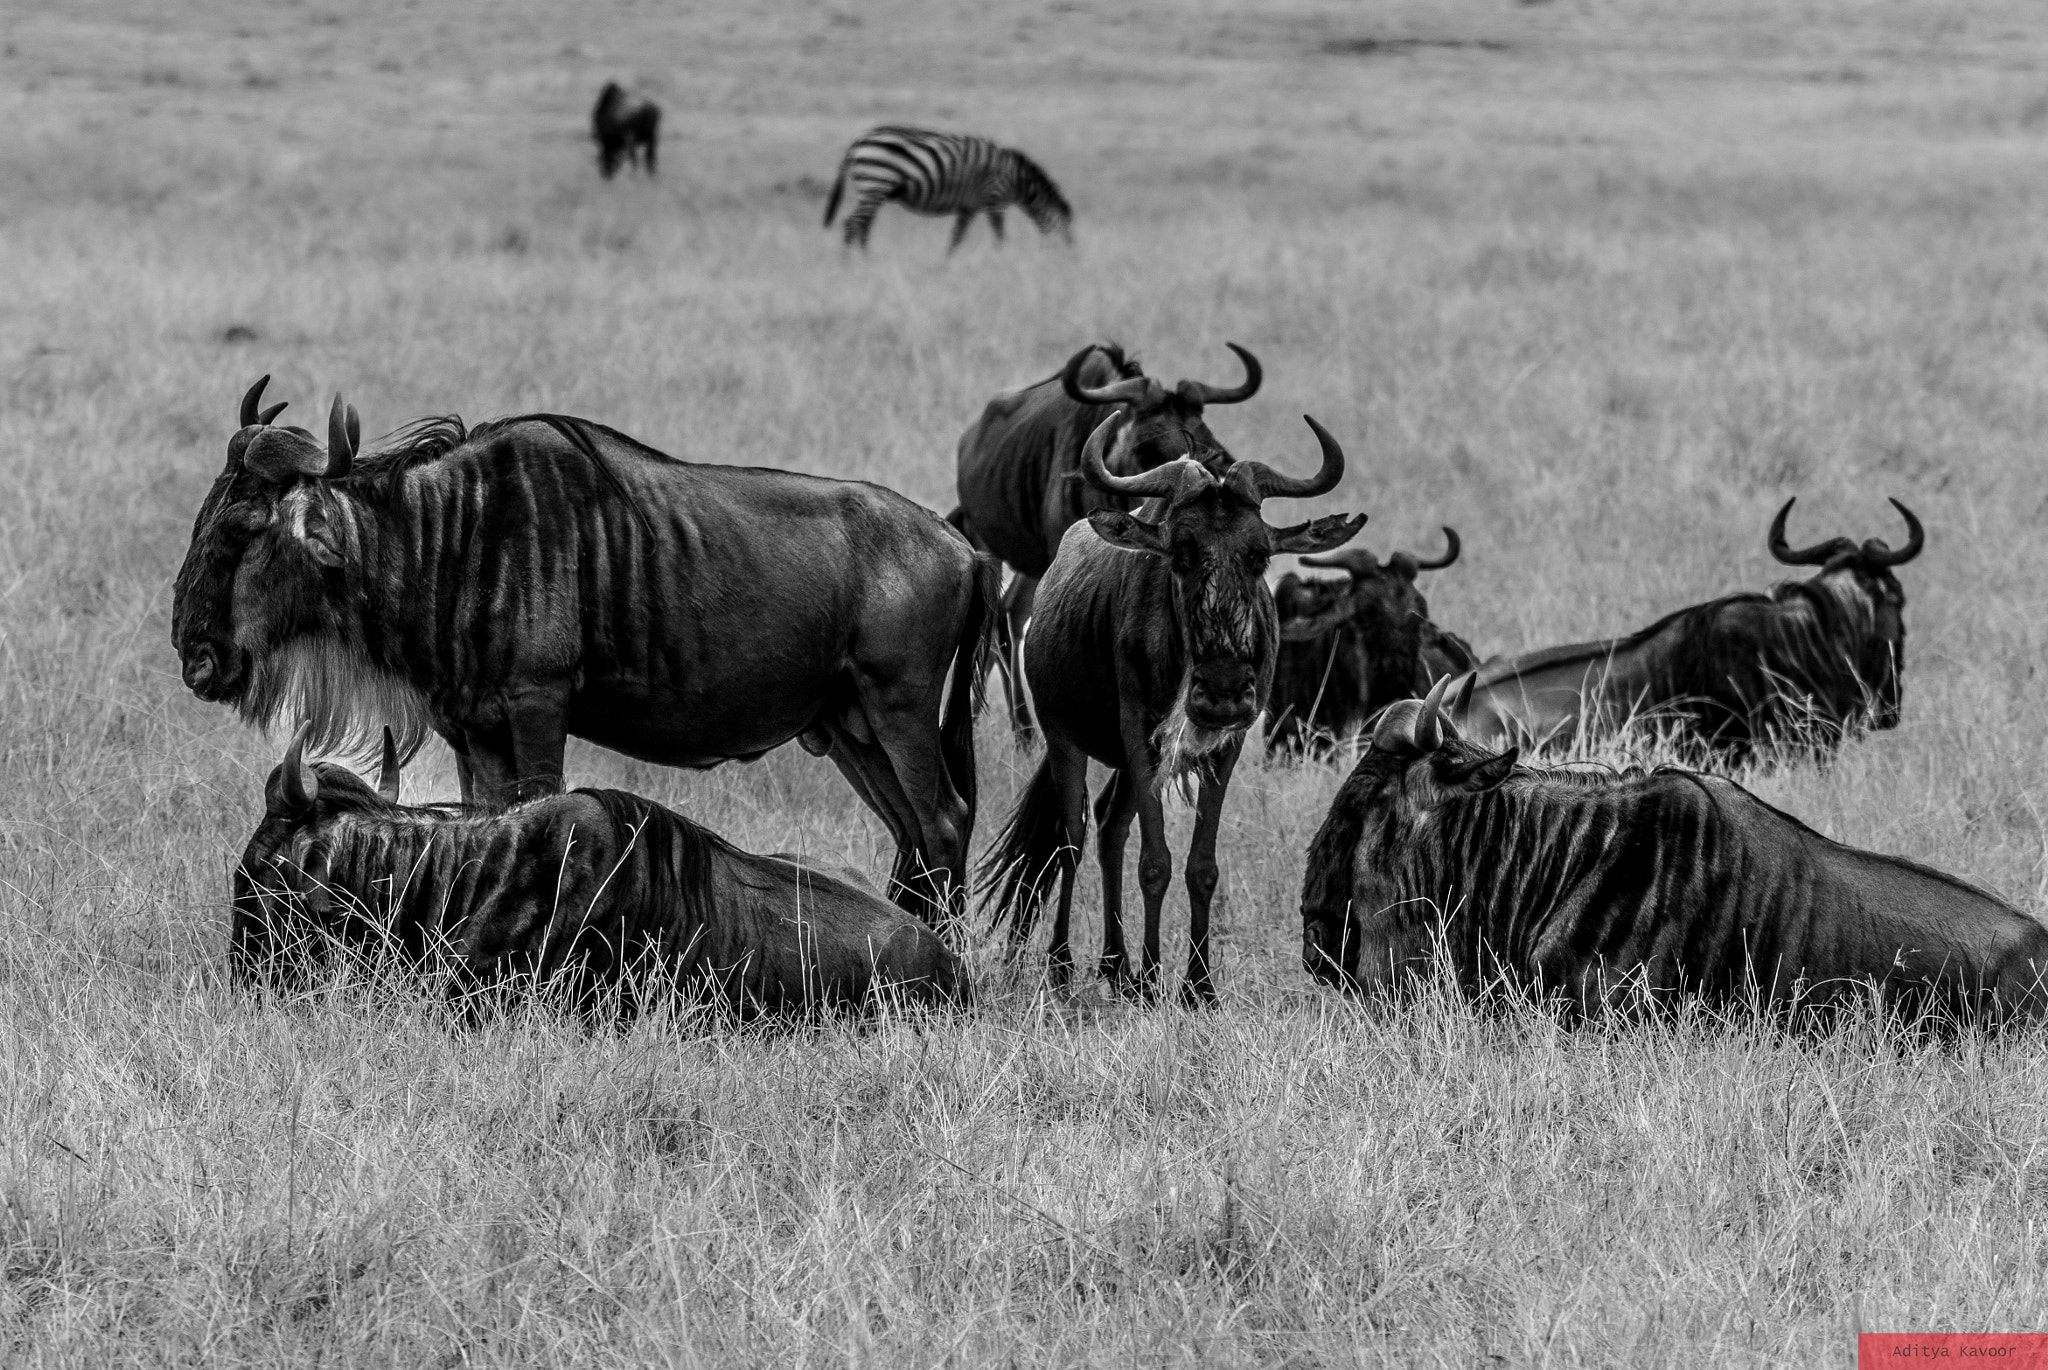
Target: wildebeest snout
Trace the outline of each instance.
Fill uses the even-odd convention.
[[[220,653],[214,645],[202,643],[189,648],[183,653],[182,678],[185,685],[202,700],[213,701],[224,697],[233,685],[232,672],[225,667]]]
[[[1258,710],[1257,673],[1250,664],[1242,661],[1227,660],[1198,665],[1191,674],[1187,703],[1187,715],[1198,726],[1218,730],[1229,730],[1248,726]]]

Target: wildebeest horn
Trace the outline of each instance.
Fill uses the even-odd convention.
[[[258,411],[258,401],[271,376],[267,374],[258,380],[244,396],[239,414],[240,428],[269,426],[280,413],[288,407],[288,402],[281,401]]]
[[[1226,342],[1226,347],[1236,354],[1244,368],[1246,378],[1238,387],[1223,388],[1192,380],[1183,380],[1178,388],[1181,394],[1202,404],[1230,404],[1242,402],[1256,394],[1262,382],[1262,369],[1256,358],[1247,350],[1232,342]]]
[[[377,791],[385,801],[394,805],[400,802],[401,775],[394,735],[387,724],[383,729],[380,767]]]
[[[337,392],[330,413],[328,443],[328,467],[324,474],[329,480],[349,475],[359,444],[359,418],[353,405],[345,406],[342,396]]]
[[[311,719],[300,724],[282,762],[281,792],[285,803],[295,810],[311,808],[317,800],[319,788],[317,777],[304,760],[305,745],[312,728]]]
[[[1103,491],[1132,498],[1147,498],[1172,495],[1178,487],[1179,473],[1174,463],[1151,468],[1129,477],[1119,476],[1108,471],[1104,463],[1104,454],[1114,441],[1126,418],[1124,411],[1119,410],[1103,420],[1089,437],[1082,454],[1082,469],[1087,480]]]
[[[1415,563],[1419,570],[1431,570],[1445,568],[1456,562],[1460,554],[1461,546],[1459,538],[1454,529],[1446,525],[1441,527],[1447,542],[1447,550],[1440,558],[1428,560],[1416,558]]]
[[[1433,752],[1441,747],[1443,740],[1441,705],[1452,680],[1447,676],[1439,678],[1423,701],[1410,734],[1411,745],[1419,752]]]
[[[1799,550],[1790,549],[1785,540],[1786,523],[1797,496],[1787,500],[1773,520],[1768,534],[1768,548],[1776,560],[1786,565],[1816,565],[1824,563],[1841,551],[1854,549],[1846,538],[1839,537]]]
[[[1090,355],[1099,349],[1092,343],[1083,348],[1070,359],[1061,372],[1062,387],[1067,397],[1077,403],[1106,405],[1134,402],[1143,396],[1151,382],[1150,377],[1140,376],[1120,380],[1100,388],[1084,388],[1079,381],[1080,372]]]
[[[1920,522],[1910,509],[1894,497],[1890,501],[1908,524],[1909,540],[1905,547],[1894,553],[1887,544],[1877,539],[1867,541],[1864,548],[1864,558],[1877,566],[1891,567],[1910,561],[1920,553],[1924,546],[1924,530]]]
[[[1315,475],[1308,477],[1291,477],[1276,472],[1258,461],[1246,461],[1239,464],[1249,475],[1253,487],[1262,498],[1305,498],[1324,494],[1335,488],[1344,473],[1345,458],[1341,446],[1313,417],[1304,415],[1304,419],[1318,440],[1322,455],[1321,467]]]
[[[1379,569],[1379,561],[1369,550],[1362,548],[1349,548],[1326,554],[1302,556],[1299,560],[1301,565],[1322,569],[1342,569],[1354,580],[1368,577]]]

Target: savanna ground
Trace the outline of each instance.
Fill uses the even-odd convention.
[[[1953,868],[2037,910],[2044,891],[2040,429],[2048,412],[2048,15],[2026,4],[1399,4],[703,5],[155,5],[119,0],[0,12],[0,1358],[11,1364],[1609,1364],[1850,1356],[1854,1329],[2039,1328],[2048,1294],[2048,1075],[2041,1036],[1944,1048],[1889,1041],[1866,1024],[1801,1042],[1735,1020],[1564,1030],[1534,1011],[1486,1019],[1448,1000],[1376,1012],[1317,991],[1297,962],[1301,853],[1343,771],[1248,762],[1225,817],[1219,1009],[1203,1015],[1042,993],[1036,956],[1011,972],[984,946],[985,1006],[969,1019],[766,1036],[671,1019],[607,1036],[537,1012],[470,1029],[391,987],[268,1007],[224,983],[225,877],[279,748],[183,692],[168,641],[169,582],[249,381],[266,370],[303,423],[341,387],[377,433],[424,413],[565,409],[687,456],[873,478],[946,508],[955,437],[991,392],[1045,375],[1086,338],[1121,338],[1166,377],[1233,378],[1226,338],[1266,361],[1265,392],[1212,421],[1239,453],[1307,470],[1311,411],[1348,445],[1352,467],[1326,506],[1369,510],[1368,545],[1428,547],[1453,523],[1469,552],[1427,584],[1436,617],[1490,652],[1621,631],[1681,603],[1775,579],[1762,534],[1776,503],[1799,494],[1792,538],[1901,536],[1883,495],[1906,498],[1931,530],[1909,590],[1906,721],[1833,765],[1754,777],[1761,792],[1833,836]],[[1038,154],[1078,206],[1078,247],[975,237],[949,262],[943,223],[884,211],[869,260],[848,262],[817,220],[839,151],[863,126],[892,118],[988,131]],[[886,869],[886,843],[829,767],[788,748],[753,766],[683,775],[576,748],[572,778],[643,790],[750,844]],[[660,179],[599,183],[584,128],[600,84],[636,78],[667,107]],[[1027,767],[991,714],[981,728],[987,840]],[[450,793],[446,755],[427,754],[410,792]]]

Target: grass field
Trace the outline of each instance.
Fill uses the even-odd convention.
[[[1266,362],[1265,391],[1211,421],[1239,454],[1309,470],[1308,411],[1346,442],[1352,466],[1326,507],[1369,510],[1368,545],[1432,547],[1450,522],[1469,551],[1426,584],[1436,618],[1489,652],[1614,633],[1689,601],[1774,580],[1763,529],[1795,493],[1794,540],[1901,535],[1886,494],[1923,514],[1930,545],[1910,568],[1905,721],[1831,767],[1755,777],[1759,791],[1833,836],[1952,868],[2036,910],[2047,904],[2041,433],[2048,405],[2048,15],[2027,4],[1806,3],[964,4],[299,4],[94,2],[0,12],[0,1223],[0,1359],[11,1365],[1569,1365],[1849,1363],[1855,1330],[2042,1328],[2048,1307],[2048,1071],[2041,1036],[1937,1050],[1854,1026],[1815,1042],[1713,1020],[1565,1031],[1534,1012],[1487,1019],[1449,1001],[1377,1012],[1317,991],[1297,959],[1301,854],[1343,771],[1247,763],[1226,812],[1216,1012],[1055,999],[984,947],[985,1006],[969,1020],[773,1036],[656,1020],[614,1037],[535,1013],[465,1030],[398,989],[261,1007],[224,983],[225,882],[279,748],[183,691],[168,641],[169,583],[249,382],[266,371],[303,423],[342,388],[377,433],[425,413],[558,409],[607,422],[682,456],[864,477],[949,506],[954,439],[991,392],[1045,375],[1085,339],[1115,336],[1166,377],[1235,378],[1227,338]],[[1031,149],[1078,209],[1071,252],[1023,226],[944,257],[945,224],[885,211],[863,262],[817,224],[845,142],[885,118],[980,130]],[[828,765],[788,748],[753,766],[684,775],[572,747],[572,779],[638,788],[749,844],[886,869],[888,844]],[[610,76],[638,79],[666,105],[661,177],[600,183],[585,132],[589,103]],[[981,728],[987,840],[1028,768],[991,714]],[[413,795],[452,792],[438,748],[412,774]],[[1186,904],[1168,903],[1171,967]],[[1091,876],[1079,948],[1096,938]]]

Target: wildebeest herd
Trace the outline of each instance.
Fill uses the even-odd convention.
[[[651,993],[705,995],[740,1012],[972,998],[962,959],[977,795],[974,723],[986,674],[1001,672],[1019,747],[1042,735],[1044,756],[978,872],[988,915],[1009,924],[1013,959],[1056,889],[1048,975],[1066,986],[1075,877],[1090,818],[1088,761],[1109,771],[1092,804],[1103,886],[1102,976],[1134,998],[1158,994],[1162,911],[1172,872],[1164,805],[1177,789],[1196,806],[1184,874],[1191,911],[1185,1002],[1215,999],[1209,932],[1222,813],[1243,742],[1262,714],[1276,758],[1360,751],[1307,854],[1302,900],[1304,968],[1319,980],[1382,994],[1437,968],[1473,996],[1516,986],[1585,1012],[1698,995],[1796,1012],[1871,993],[1897,1008],[2002,1024],[2048,1011],[2048,926],[1960,879],[1829,841],[1718,774],[1522,764],[1522,749],[1655,733],[1700,761],[1812,759],[1900,718],[1904,594],[1893,570],[1922,553],[1925,530],[1903,504],[1908,541],[1787,545],[1788,500],[1766,539],[1779,562],[1820,568],[1811,579],[1683,609],[1632,635],[1488,661],[1430,619],[1416,580],[1458,562],[1457,533],[1432,557],[1349,548],[1364,513],[1272,526],[1263,502],[1331,493],[1346,468],[1341,442],[1310,417],[1317,467],[1303,476],[1230,452],[1205,424],[1205,407],[1251,400],[1264,372],[1245,348],[1239,385],[1161,384],[1114,344],[1094,343],[1040,383],[993,397],[957,444],[959,507],[946,517],[868,482],[682,461],[603,425],[562,415],[420,420],[366,453],[356,412],[336,396],[323,443],[249,390],[176,583],[172,630],[187,687],[256,723],[296,729],[234,878],[231,965],[245,983],[302,986],[342,951],[434,976],[451,991],[543,985],[593,1014],[631,1013]],[[656,763],[702,769],[795,742],[834,763],[896,841],[887,902],[851,873],[739,850],[681,814],[619,790],[563,790],[568,735]],[[433,735],[456,756],[461,803],[401,805],[398,769]],[[1123,857],[1135,821],[1145,922],[1135,964],[1121,927]],[[1341,577],[1266,579],[1279,552]],[[308,749],[379,765],[376,787]]]

